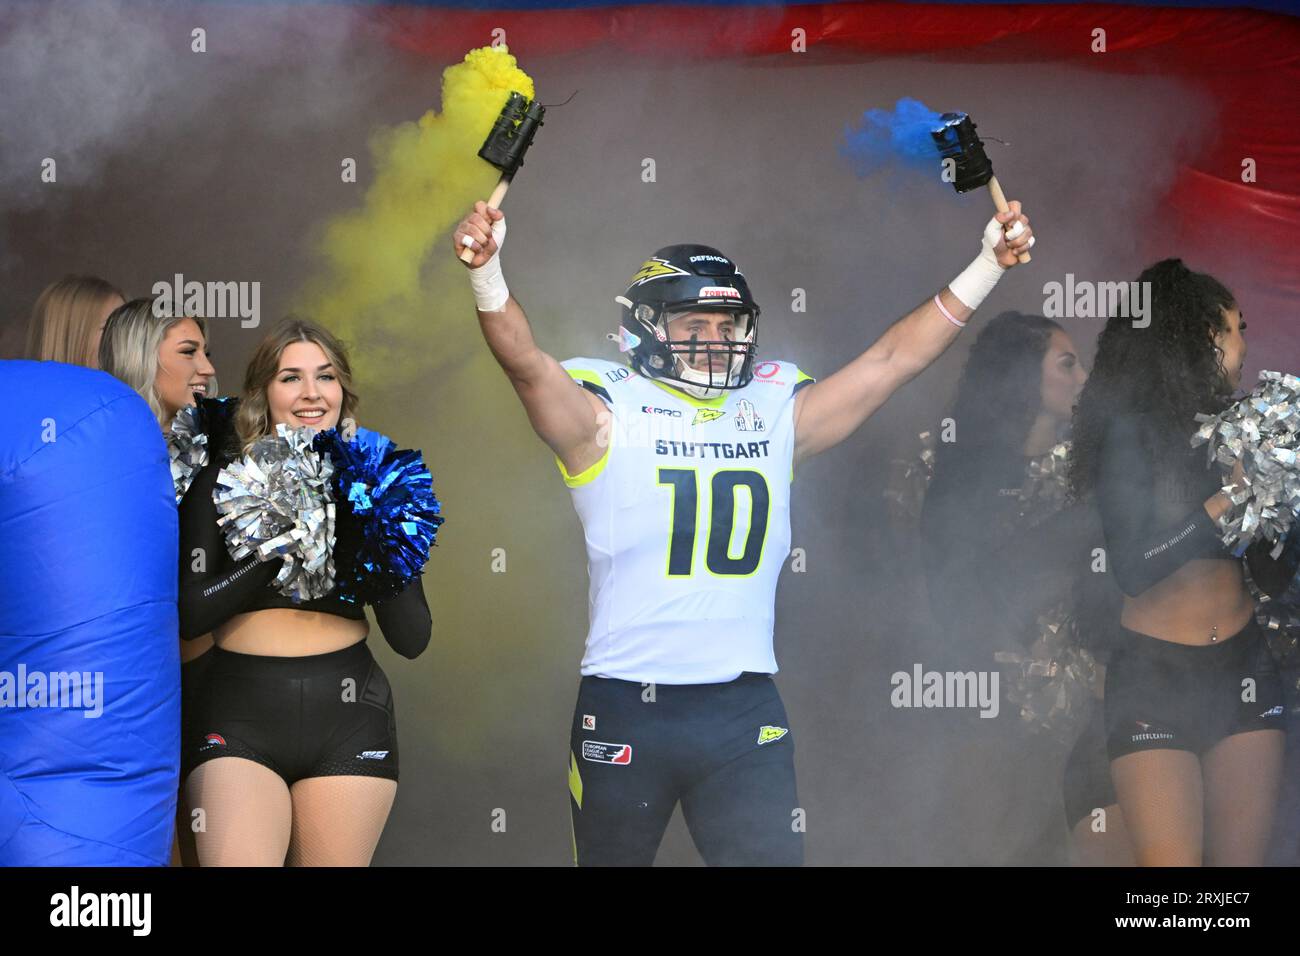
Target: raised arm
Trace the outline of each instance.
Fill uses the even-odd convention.
[[[834,447],[858,429],[900,387],[920,373],[945,351],[1005,270],[1017,264],[1017,256],[1031,246],[1034,237],[1018,201],[1010,202],[1010,212],[997,214],[986,226],[980,255],[945,288],[888,328],[866,351],[834,374],[801,390],[795,398],[795,461]]]
[[[609,413],[600,398],[578,386],[557,360],[538,347],[522,307],[509,292],[502,274],[499,251],[506,229],[503,213],[478,201],[473,212],[460,223],[453,234],[453,248],[458,256],[468,238],[475,255],[468,265],[481,329],[489,348],[519,396],[535,432],[551,448],[570,474],[578,474],[597,462],[604,454],[605,427]]]

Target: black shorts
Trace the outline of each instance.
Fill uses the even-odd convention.
[[[194,723],[195,702],[200,699],[214,656],[212,652],[214,648],[210,648],[199,656],[181,664],[181,766],[183,766],[187,732]]]
[[[280,775],[288,786],[307,777],[350,775],[398,779],[398,758],[393,697],[387,678],[364,641],[335,652],[303,657],[273,657],[232,653],[215,646],[206,656],[212,661],[192,695],[182,735],[182,780],[201,763],[221,757],[243,757],[263,765]]]
[[[1070,753],[1065,767],[1063,791],[1067,825],[1072,829],[1082,820],[1091,816],[1096,809],[1108,807],[1118,802],[1111,777],[1109,757],[1107,752],[1103,701],[1093,700],[1088,721]]]
[[[1207,645],[1182,645],[1121,628],[1120,642],[1108,666],[1105,681],[1105,719],[1108,755],[1111,760],[1130,753],[1152,749],[1176,749],[1201,754],[1226,736],[1262,729],[1284,730],[1284,695],[1276,665],[1261,630],[1253,618],[1235,636]]]
[[[572,727],[569,773],[575,860],[580,865],[651,865],[678,800],[697,849],[709,865],[801,865],[803,861],[803,814],[796,797],[793,736],[771,675],[747,673],[728,683],[689,685],[651,685],[589,676],[582,679]]]

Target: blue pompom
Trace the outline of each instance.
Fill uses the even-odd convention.
[[[432,486],[432,477],[419,450],[399,450],[388,437],[359,427],[350,442],[335,429],[321,431],[316,438],[316,450],[329,455],[335,467],[332,480],[338,511],[335,563],[337,595],[348,601],[374,604],[397,595],[421,574],[444,518]]]

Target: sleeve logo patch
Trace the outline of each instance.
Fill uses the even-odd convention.
[[[584,760],[611,764],[624,765],[630,764],[632,756],[632,746],[624,744],[617,744],[593,741],[582,741],[582,756]]]
[[[788,728],[765,725],[760,727],[756,744],[762,745],[779,740],[788,734]]]

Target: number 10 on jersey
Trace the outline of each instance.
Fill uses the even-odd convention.
[[[712,475],[704,516],[707,532],[706,567],[712,574],[720,576],[743,576],[753,574],[760,564],[768,521],[769,495],[765,478],[761,473],[750,470],[719,470]],[[700,516],[697,469],[658,468],[658,485],[670,487],[673,497],[667,571],[669,577],[690,576],[693,572],[694,555]],[[748,532],[741,555],[732,556],[730,547],[736,516],[738,487],[746,490],[749,504]]]

